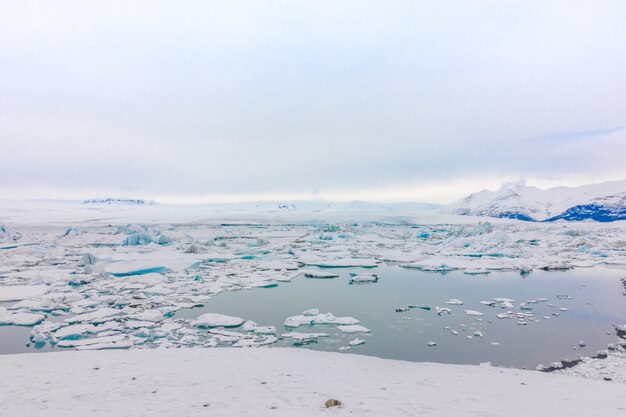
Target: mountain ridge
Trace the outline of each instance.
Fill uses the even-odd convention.
[[[560,220],[572,221],[593,220],[603,222],[626,220],[626,180],[622,180],[572,187],[555,187],[543,190],[533,186],[527,186],[521,183],[506,183],[497,191],[484,190],[471,194],[464,198],[445,207],[442,211],[447,214],[482,216],[486,217],[509,218],[527,221],[544,222],[550,222]]]

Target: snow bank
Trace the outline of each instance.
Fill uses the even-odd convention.
[[[0,380],[0,415],[16,417],[21,416],[55,417],[59,415],[80,417],[88,415],[124,417],[129,416],[266,416],[386,416],[415,415],[435,417],[501,416],[514,417],[543,416],[547,415],[577,417],[621,415],[626,404],[626,391],[623,384],[574,378],[566,376],[485,366],[469,366],[416,363],[345,354],[274,348],[270,349],[174,349],[26,354],[0,356],[0,363],[3,376]],[[341,406],[330,411],[323,405],[329,399],[339,399]]]

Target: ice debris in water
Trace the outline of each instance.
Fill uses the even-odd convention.
[[[349,345],[355,347],[353,346],[358,346],[366,343],[366,341],[362,339],[356,338],[349,342]]]
[[[436,314],[440,316],[445,313],[449,314],[453,313],[451,309],[446,307],[442,307],[436,306],[435,309]]]
[[[304,277],[308,278],[329,279],[336,278],[340,276],[339,274],[331,272],[320,271],[314,270],[306,270],[304,271],[300,272],[304,274]]]
[[[271,287],[307,273],[317,276],[346,276],[354,283],[375,282],[375,275],[366,270],[338,272],[337,267],[375,268],[382,262],[398,262],[407,267],[435,273],[444,273],[455,270],[475,274],[497,271],[515,271],[524,274],[536,269],[554,270],[599,265],[608,261],[593,254],[606,253],[613,263],[625,263],[624,251],[615,250],[623,239],[621,230],[611,226],[588,224],[577,227],[575,238],[563,233],[564,224],[547,224],[531,232],[517,224],[465,225],[409,225],[398,221],[391,224],[266,224],[242,222],[215,225],[200,222],[174,225],[133,223],[120,225],[98,222],[47,226],[22,224],[19,232],[0,225],[2,263],[0,301],[15,303],[0,310],[1,324],[34,326],[29,337],[35,344],[79,340],[89,341],[68,348],[92,349],[129,347],[258,346],[274,343],[276,330],[273,326],[261,326],[236,317],[234,321],[207,320],[206,325],[240,325],[242,331],[228,334],[215,327],[196,327],[202,320],[176,318],[176,311],[201,306],[223,291]],[[497,318],[530,326],[538,321],[531,311],[513,307],[514,299],[501,297],[482,303],[498,309]],[[285,321],[295,327],[317,325],[350,326],[359,322],[351,317],[335,317],[313,309]],[[525,299],[524,306],[554,307],[543,319],[555,318],[565,311],[570,295],[558,294],[559,306],[549,303],[547,298]],[[433,307],[435,314],[449,315],[451,306],[464,304],[460,299],[451,299],[440,307]],[[584,239],[585,251],[578,250]],[[398,308],[404,312],[412,306]]]
[[[484,313],[479,312],[474,310],[463,310],[467,315],[478,316],[484,316]]]
[[[367,273],[351,273],[350,283],[355,284],[370,283],[374,283],[378,281],[378,276],[377,274]]]
[[[327,333],[305,333],[293,332],[289,332],[281,335],[281,337],[288,338],[298,341],[304,342],[305,341],[311,341],[321,337],[327,337],[331,336]]]

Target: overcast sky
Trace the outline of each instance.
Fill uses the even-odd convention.
[[[570,185],[626,178],[626,3],[622,1],[362,1],[144,1],[3,1],[0,16],[0,195],[4,197],[81,198],[107,196],[141,197],[173,202],[227,200],[311,198],[449,202],[471,192],[521,178],[537,186]]]

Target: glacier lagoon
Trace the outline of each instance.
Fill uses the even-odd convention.
[[[290,346],[327,351],[342,351],[385,358],[446,363],[471,364],[490,362],[495,365],[533,368],[565,358],[573,359],[579,356],[592,356],[616,340],[613,324],[622,323],[626,317],[626,298],[622,293],[622,271],[598,267],[565,271],[536,271],[526,277],[514,272],[498,272],[485,275],[469,275],[458,271],[442,274],[402,268],[396,265],[381,265],[370,271],[378,276],[378,281],[373,283],[350,284],[351,274],[371,273],[363,268],[307,268],[324,276],[338,275],[336,278],[307,278],[302,274],[290,281],[266,288],[223,292],[206,301],[203,307],[178,310],[171,318],[192,320],[206,313],[218,313],[254,321],[260,326],[276,326],[278,339],[274,346]],[[343,333],[336,325],[322,324],[308,325],[292,328],[284,326],[285,319],[310,309],[358,319],[359,324],[369,329],[369,333]],[[0,354],[64,349],[47,344],[38,347],[29,342],[30,327],[0,326]],[[288,332],[307,333],[324,333],[329,335],[305,342],[280,336]],[[496,303],[493,299],[509,299],[511,304]],[[241,332],[240,326],[225,331]],[[463,304],[455,304],[454,299],[462,300]]]

